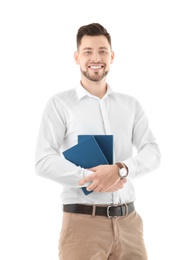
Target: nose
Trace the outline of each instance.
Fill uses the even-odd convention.
[[[93,52],[93,54],[91,58],[91,61],[96,62],[102,61],[101,60],[101,58],[99,53],[97,52]]]

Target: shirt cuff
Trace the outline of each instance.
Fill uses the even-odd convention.
[[[129,159],[121,162],[123,162],[128,168],[129,173],[128,171],[128,177],[133,178],[135,177],[136,167],[133,161],[133,158],[131,158]]]

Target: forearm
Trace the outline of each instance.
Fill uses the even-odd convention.
[[[80,188],[78,184],[79,181],[83,178],[89,175],[89,171],[83,168],[79,167],[78,167],[70,162],[61,157],[57,155],[50,155],[38,160],[37,161],[35,166],[36,174],[40,176],[54,181],[60,184],[64,187],[75,187]]]
[[[139,177],[158,168],[160,164],[161,156],[158,145],[156,143],[152,143],[145,146],[140,150],[136,156],[127,159],[122,162],[128,167],[129,171],[129,177],[133,178],[138,177]]]

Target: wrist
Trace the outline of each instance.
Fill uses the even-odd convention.
[[[127,166],[127,165],[122,162],[123,166],[126,168],[127,172],[127,177],[129,173],[129,170]]]
[[[118,173],[120,177],[120,179],[122,179],[128,176],[129,171],[127,166],[123,163],[121,162],[116,162],[118,163],[114,163],[117,165],[118,169]]]

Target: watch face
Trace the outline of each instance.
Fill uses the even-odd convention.
[[[126,177],[127,175],[127,170],[125,168],[121,168],[120,170],[120,174],[122,177]]]

